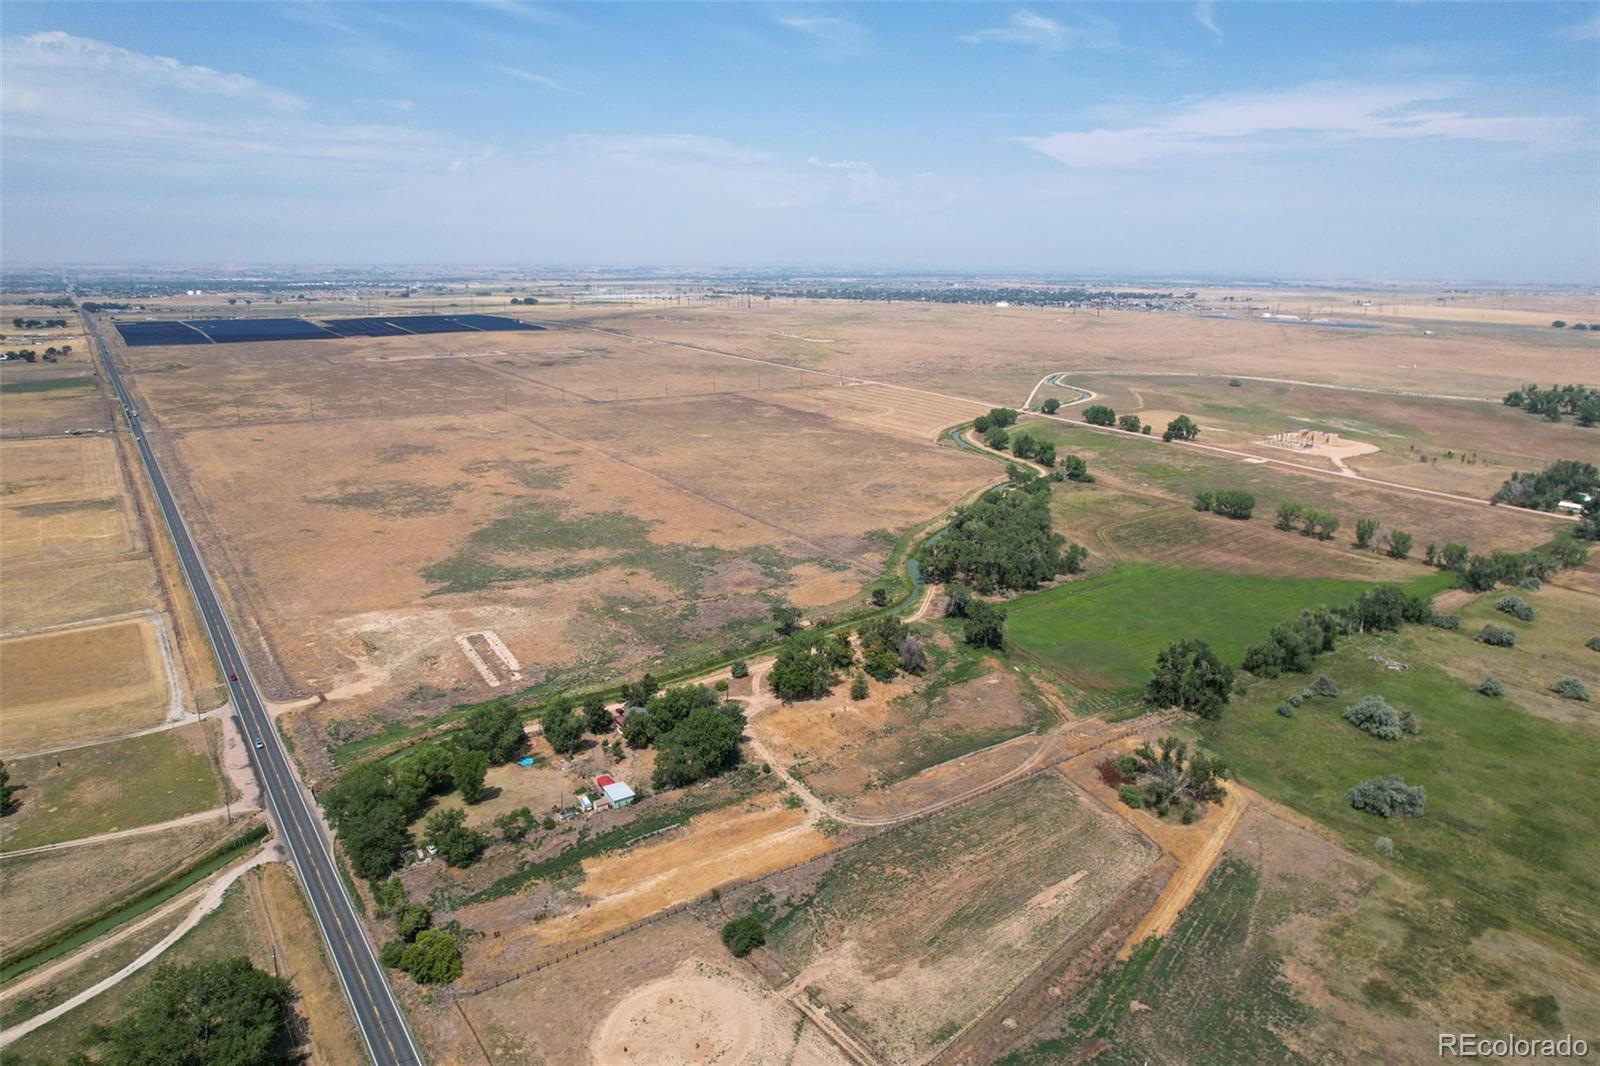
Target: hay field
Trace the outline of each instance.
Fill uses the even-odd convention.
[[[220,746],[220,725],[215,720],[48,755],[7,760],[16,807],[0,829],[0,850],[11,851],[37,847],[164,822],[222,806],[224,785],[219,781],[213,754]]]
[[[890,831],[842,855],[809,897],[778,903],[768,946],[794,977],[793,986],[847,1021],[887,1063],[920,1062],[978,1016],[1094,917],[1156,857],[1156,849],[1120,821],[1095,809],[1058,775],[1043,773],[924,821]]]
[[[54,630],[44,633],[0,639],[0,751],[7,754],[114,736],[161,722],[167,715],[170,687],[154,622],[149,616],[102,624]]]
[[[65,562],[135,551],[142,545],[124,497],[125,490],[115,443],[105,436],[43,440],[7,441],[0,445],[0,558],[10,565]]]

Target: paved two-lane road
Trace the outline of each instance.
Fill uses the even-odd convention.
[[[139,412],[106,348],[97,323],[82,315],[123,411],[214,650],[226,678],[271,815],[296,868],[363,1037],[377,1066],[421,1066],[423,1061],[379,963],[341,883],[332,855],[265,708],[234,634],[144,432]]]

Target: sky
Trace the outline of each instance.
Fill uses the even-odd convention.
[[[1600,283],[1600,4],[867,4],[529,4],[32,3],[7,0],[0,46],[0,255],[7,266],[61,263],[783,267],[1060,275]]]

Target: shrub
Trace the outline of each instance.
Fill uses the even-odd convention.
[[[454,935],[444,930],[430,929],[419,933],[415,941],[404,949],[400,957],[400,967],[408,972],[417,984],[448,984],[461,974],[462,968],[459,945]]]
[[[1386,818],[1398,815],[1412,817],[1422,816],[1425,800],[1425,789],[1421,786],[1408,786],[1399,775],[1391,775],[1383,778],[1375,778],[1364,781],[1349,790],[1346,798],[1352,808]]]
[[[857,677],[852,682],[850,689],[850,699],[858,701],[867,698],[869,691],[869,686],[865,677]]]
[[[1374,843],[1374,849],[1379,855],[1390,856],[1394,854],[1395,848],[1393,840],[1387,836],[1379,836]]]
[[[1506,627],[1486,623],[1475,637],[1476,641],[1495,647],[1514,647],[1516,642],[1516,635],[1514,631]]]
[[[1403,734],[1416,734],[1418,730],[1414,715],[1408,710],[1397,710],[1377,695],[1369,695],[1344,710],[1342,717],[1356,727],[1381,740],[1398,740]]]
[[[729,685],[728,679],[719,679],[714,682],[713,688],[719,692],[727,692]]]
[[[1283,702],[1278,705],[1275,712],[1280,716],[1287,718],[1293,718],[1295,711],[1294,705],[1288,702]]]
[[[1140,789],[1131,784],[1123,784],[1118,789],[1119,798],[1130,808],[1139,809],[1143,806],[1143,795]]]
[[[1582,682],[1577,677],[1567,677],[1559,680],[1550,686],[1550,690],[1565,699],[1587,702],[1591,699],[1590,692]]]
[[[1433,627],[1453,631],[1459,630],[1461,623],[1460,614],[1435,612],[1430,615],[1430,623]]]
[[[1127,432],[1138,433],[1142,431],[1143,423],[1139,416],[1132,414],[1124,414],[1118,418],[1118,427]]]
[[[1340,694],[1339,688],[1331,679],[1325,676],[1319,676],[1308,689],[1314,696],[1326,698],[1337,698]]]
[[[1285,701],[1293,708],[1297,708],[1302,705],[1306,697],[1303,692],[1290,695]]]
[[[1213,508],[1215,512],[1225,517],[1238,520],[1249,520],[1252,516],[1256,500],[1253,494],[1240,490],[1221,490],[1214,494]]]
[[[1476,690],[1482,695],[1494,698],[1501,697],[1504,693],[1504,685],[1496,678],[1488,675]]]
[[[1600,635],[1590,637],[1585,645],[1590,650],[1600,652]]]
[[[1116,415],[1113,409],[1108,406],[1100,404],[1087,406],[1083,413],[1083,420],[1089,424],[1110,427],[1116,424]]]
[[[1200,491],[1195,494],[1194,501],[1194,509],[1203,512],[1209,512],[1213,510],[1214,504],[1214,493],[1210,491]]]
[[[751,951],[765,943],[765,931],[761,920],[752,913],[728,921],[722,929],[721,938],[727,948],[735,957],[742,958],[748,955]]]
[[[1495,610],[1507,614],[1524,621],[1532,621],[1535,617],[1535,609],[1520,597],[1513,595],[1508,595],[1500,598],[1495,604]]]
[[[742,659],[738,659],[731,664],[730,673],[733,678],[744,678],[748,676],[749,670],[746,660]]]
[[[1104,758],[1097,764],[1096,769],[1103,784],[1116,789],[1127,781],[1123,771],[1116,761],[1111,758]]]
[[[1041,405],[1041,412],[1048,414],[1053,414],[1057,412],[1061,405],[1060,399],[1055,397],[1047,397]]]

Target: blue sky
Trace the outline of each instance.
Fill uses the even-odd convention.
[[[1088,274],[1600,282],[1600,4],[1567,4],[671,5],[399,4],[9,4],[0,59],[0,233],[6,262],[817,266]]]

